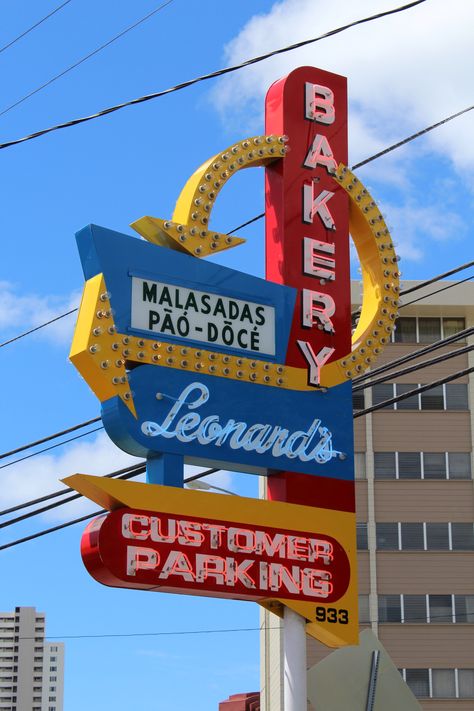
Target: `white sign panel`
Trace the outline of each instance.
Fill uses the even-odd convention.
[[[191,289],[175,285],[132,277],[132,294],[131,327],[168,336],[199,341],[211,345],[226,346],[250,352],[268,355],[275,355],[275,311],[274,307],[258,303]]]

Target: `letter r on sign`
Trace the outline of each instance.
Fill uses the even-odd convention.
[[[303,289],[302,296],[302,306],[303,310],[302,319],[302,323],[303,327],[311,328],[317,324],[325,331],[333,333],[335,330],[331,318],[335,312],[336,306],[332,297],[326,294],[320,292]]]

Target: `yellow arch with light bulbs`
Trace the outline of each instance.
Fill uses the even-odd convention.
[[[151,364],[163,367],[204,372],[213,376],[248,381],[280,389],[313,390],[314,386],[308,384],[307,369],[242,357],[232,356],[200,348],[117,333],[103,275],[99,274],[86,282],[70,354],[70,358],[101,402],[118,395],[132,413],[136,414],[126,372],[129,363]],[[352,337],[352,350],[347,356],[323,366],[320,371],[320,387],[332,387],[355,377],[369,367],[389,340],[397,314],[399,291],[398,260],[384,219],[371,196],[358,179],[347,167],[340,164],[332,178],[346,191],[350,201],[350,230],[362,268],[363,288],[363,301],[358,325]],[[213,206],[222,187],[239,169],[265,165],[284,157],[287,150],[285,136],[255,136],[234,145],[204,163],[188,180],[178,199],[172,219],[168,221],[147,216],[133,223],[132,227],[150,242],[200,257],[234,247],[247,240],[209,230],[209,222]]]
[[[350,200],[350,231],[361,264],[363,284],[363,302],[358,324],[352,338],[352,351],[345,357],[321,367],[320,385],[328,387],[344,382],[367,369],[389,340],[397,314],[399,298],[399,283],[398,260],[389,232],[382,215],[371,195],[349,168],[340,164],[333,178],[346,192]],[[285,156],[286,148],[284,136],[255,136],[234,145],[202,164],[186,183],[178,199],[171,222],[145,216],[132,224],[133,228],[150,241],[202,257],[208,254],[242,244],[244,239],[209,231],[208,224],[213,206],[219,192],[234,173],[243,168],[266,165]],[[306,371],[302,369],[305,378],[294,384],[299,389],[306,380]]]

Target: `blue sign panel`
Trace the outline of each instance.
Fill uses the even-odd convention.
[[[353,479],[352,454],[352,384],[348,382],[324,392],[284,390],[257,384],[143,365],[133,370],[129,375],[138,417],[134,417],[117,397],[103,403],[102,416],[105,428],[112,440],[133,455],[148,456],[163,452],[184,455],[186,461],[261,473],[265,470],[283,470],[344,479]]]

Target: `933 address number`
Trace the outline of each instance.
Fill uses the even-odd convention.
[[[347,609],[341,609],[329,607],[318,606],[316,609],[316,621],[323,622],[345,624],[349,624],[349,613]]]

